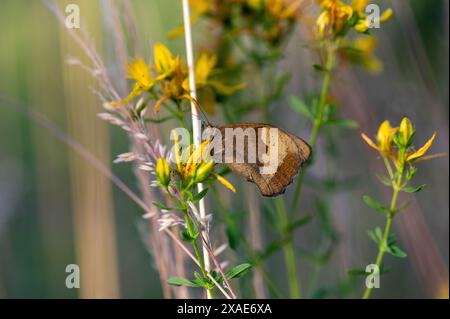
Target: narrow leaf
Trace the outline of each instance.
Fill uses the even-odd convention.
[[[366,195],[364,195],[363,198],[364,202],[370,207],[376,211],[380,212],[381,213],[386,216],[388,216],[389,212],[390,212],[388,208],[384,206],[380,203],[377,201]]]
[[[407,257],[407,256],[406,252],[405,252],[397,246],[395,245],[391,245],[393,246],[388,246],[386,251],[392,255],[396,257],[403,258]]]
[[[294,110],[303,115],[307,117],[312,120],[313,118],[314,120],[314,116],[311,111],[305,103],[301,100],[295,96],[291,95],[289,98],[289,104]]]
[[[170,207],[169,207],[166,205],[162,203],[157,201],[153,201],[152,204],[157,207],[161,209],[168,210],[174,210]]]
[[[231,249],[235,250],[238,248],[240,241],[240,234],[239,229],[237,224],[233,222],[234,223],[230,223],[225,229],[229,245]]]
[[[234,267],[225,273],[225,277],[229,280],[234,278],[238,278],[242,276],[249,271],[252,267],[252,265],[248,263],[244,263]]]
[[[376,176],[380,182],[387,186],[391,187],[392,186],[392,182],[388,177],[384,175],[376,174]]]
[[[181,286],[194,287],[198,287],[199,285],[192,281],[183,277],[172,277],[167,280],[167,282],[168,284],[176,286]]]
[[[408,193],[416,193],[422,191],[427,185],[428,184],[424,184],[420,185],[416,187],[407,187],[403,188],[403,192],[404,191]]]
[[[188,232],[187,230],[180,230],[180,236],[181,240],[185,241],[186,242],[192,242],[196,240],[198,236],[198,232],[196,235],[197,236],[191,236]]]
[[[195,204],[199,202],[199,201],[205,197],[208,191],[208,188],[203,189],[201,192],[200,192],[193,196],[192,201]]]
[[[367,276],[368,273],[366,273],[365,269],[350,269],[347,271],[348,275],[353,276]]]

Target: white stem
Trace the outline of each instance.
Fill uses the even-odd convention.
[[[187,61],[189,77],[190,96],[195,100],[197,100],[195,80],[195,68],[192,41],[189,2],[188,0],[182,0],[183,8],[184,31],[185,37]],[[201,123],[198,112],[197,107],[193,101],[191,101],[191,108],[194,146],[199,147],[201,143]],[[203,247],[203,254],[205,270],[209,273],[210,267],[210,262],[208,252],[204,244]],[[202,220],[206,220],[206,212],[204,199],[199,201],[199,213]],[[200,193],[203,189],[203,184],[199,183],[198,186],[198,190]],[[207,296],[209,300],[212,297],[208,291]]]

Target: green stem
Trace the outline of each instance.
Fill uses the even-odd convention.
[[[266,283],[269,289],[277,298],[282,299],[284,298],[283,295],[273,281],[265,268],[262,263],[262,260],[247,241],[239,229],[239,237],[243,244],[244,249],[249,256],[252,261],[253,266],[260,268],[263,279]],[[219,209],[220,215],[221,213],[222,218],[227,219],[227,210],[216,188],[212,186],[214,197]]]
[[[200,267],[202,273],[205,278],[208,278],[208,275],[204,265],[203,259],[201,256],[196,240],[192,240],[191,243],[194,250],[194,252]],[[192,237],[194,237],[196,233],[191,223],[187,209],[183,209],[184,218],[187,226],[188,234]],[[207,289],[212,299],[213,297],[214,299],[214,294],[213,289]]]
[[[400,172],[394,185],[393,186],[393,193],[390,206],[390,210],[388,215],[382,239],[379,244],[379,249],[376,261],[377,269],[381,269],[383,258],[385,253],[388,240],[392,224],[393,216],[394,218],[396,204],[403,176],[403,172]],[[369,299],[372,291],[374,287],[367,287],[363,295],[363,299]]]
[[[331,75],[334,65],[335,61],[335,57],[336,47],[339,45],[336,43],[331,43],[327,52],[326,68],[317,111],[313,124],[312,132],[309,139],[309,143],[313,151],[319,133],[323,123],[323,118],[325,109],[326,101],[328,94],[330,86],[331,79]],[[304,178],[303,177],[305,172],[307,168],[307,166],[300,172],[294,194],[294,198],[291,207],[291,214],[294,214],[296,212],[300,197]]]
[[[292,239],[292,235],[288,228],[289,224],[289,220],[283,198],[279,197],[275,199],[275,203],[278,211],[282,229],[283,229],[283,237],[288,239],[283,247],[284,254],[289,286],[290,296],[293,299],[297,299],[301,298],[301,294],[300,283],[297,275],[297,271],[295,253]]]

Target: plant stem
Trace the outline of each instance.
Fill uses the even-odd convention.
[[[283,248],[287,273],[290,296],[293,299],[297,299],[301,298],[301,292],[299,280],[297,274],[297,269],[296,264],[295,253],[292,239],[292,235],[288,228],[289,224],[289,220],[284,201],[284,199],[280,197],[275,199],[275,203],[278,211],[282,229],[283,237],[287,238],[286,242]]]
[[[324,77],[317,112],[313,124],[312,132],[309,139],[309,143],[312,149],[314,149],[317,138],[323,123],[326,101],[330,87],[331,75],[335,61],[335,54],[338,43],[330,43],[326,48],[326,63]],[[295,254],[292,239],[292,234],[288,233],[287,234],[287,241],[283,248],[288,276],[290,292],[291,298],[300,298],[301,293],[300,286],[297,276]],[[307,168],[306,166],[299,174],[294,194],[294,198],[291,207],[289,215],[286,212],[285,204],[283,199],[277,199],[276,202],[277,210],[282,221],[286,228],[286,229],[297,209],[301,193],[305,172]]]
[[[194,250],[195,255],[199,264],[201,271],[204,277],[207,278],[208,276],[203,260],[198,247],[196,239],[192,241],[191,242],[192,246]],[[194,237],[196,232],[194,230],[191,223],[187,209],[183,209],[183,213],[189,235],[189,236]],[[208,294],[211,299],[215,298],[214,297],[213,289],[207,289]]]
[[[327,49],[326,68],[324,76],[317,112],[313,123],[313,127],[312,132],[309,139],[309,143],[313,151],[321,127],[323,123],[323,119],[325,107],[330,85],[331,79],[331,74],[334,66],[337,43],[331,43]],[[297,208],[301,193],[304,177],[305,172],[308,166],[307,166],[300,172],[294,194],[294,198],[291,206],[290,215],[295,214]]]
[[[277,298],[282,299],[284,298],[283,295],[273,281],[262,263],[263,261],[258,255],[247,241],[245,237],[239,229],[239,237],[243,244],[244,249],[249,256],[251,260],[254,267],[258,267],[261,271],[263,278],[267,285],[269,289]],[[228,212],[216,188],[212,187],[213,192],[214,196],[216,202],[220,213],[223,219],[226,220]]]
[[[396,204],[398,196],[400,190],[400,186],[402,181],[403,173],[399,173],[396,181],[393,185],[393,193],[391,201],[390,208],[385,227],[382,239],[379,244],[379,249],[376,261],[377,269],[380,269],[385,252],[392,224],[393,216],[394,218]],[[363,295],[363,299],[369,299],[371,294],[373,287],[367,287]]]

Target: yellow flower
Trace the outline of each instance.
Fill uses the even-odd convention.
[[[174,58],[172,54],[167,47],[160,43],[156,43],[154,46],[154,62],[156,71],[158,75],[158,80],[164,79],[171,74],[180,66],[181,62],[179,57]]]
[[[436,132],[434,132],[434,133],[430,139],[418,150],[406,156],[406,162],[412,162],[417,160],[424,156],[425,154],[431,146],[436,136]]]
[[[394,135],[398,128],[392,128],[389,121],[385,120],[379,127],[376,139],[377,143],[376,144],[368,137],[364,133],[361,135],[368,145],[380,152],[384,156],[392,156],[392,143]]]
[[[351,5],[354,9],[357,12],[361,14],[363,13],[368,1],[366,0],[353,0]]]
[[[357,22],[354,28],[357,32],[365,33],[371,26],[372,21],[370,21],[367,17],[367,13],[366,15],[363,11],[365,7],[366,3],[360,8],[361,4],[357,4],[359,17]],[[380,24],[385,22],[390,19],[393,14],[393,9],[389,8],[383,12],[380,17],[378,21]],[[365,1],[361,1],[361,0],[358,2],[367,2]]]
[[[195,78],[197,87],[199,88],[207,83],[208,78],[212,72],[217,62],[217,58],[216,55],[209,55],[205,53],[202,53],[199,57],[195,66]]]
[[[405,117],[404,117],[401,122],[399,129],[399,135],[401,138],[403,144],[405,145],[408,143],[414,132],[414,129],[409,119]]]
[[[213,6],[213,1],[209,0],[190,0],[189,2],[192,7],[193,12],[193,16],[196,17],[204,15],[212,10]]]
[[[292,1],[284,0],[266,0],[265,5],[267,12],[277,19],[287,19],[294,18],[298,16],[298,10],[303,0],[296,0]]]
[[[195,179],[194,177],[195,182],[202,182],[208,177],[209,177],[212,172],[213,168],[214,170],[215,163],[214,161],[211,161],[207,162],[202,162],[198,167],[196,170],[195,175]]]
[[[227,85],[218,80],[211,79],[217,62],[217,58],[216,55],[210,55],[202,52],[196,62],[195,69],[195,80],[200,102],[204,107],[205,111],[211,114],[215,113],[215,93],[226,95],[229,95],[245,87],[244,83],[233,85]],[[189,92],[189,79],[187,75],[182,84],[184,91]]]
[[[130,65],[129,66],[128,70],[129,78],[130,78],[136,81],[139,86],[144,89],[148,89],[153,86],[154,82],[150,74],[150,72],[149,68],[142,58],[138,58]]]
[[[189,3],[192,9],[190,18],[191,24],[195,24],[201,16],[205,16],[213,12],[215,3],[217,5],[216,1],[208,0],[190,0]],[[184,25],[180,25],[168,32],[168,37],[173,39],[182,36],[184,33]]]
[[[420,149],[411,151],[412,147],[408,146],[411,144],[410,138],[414,135],[414,128],[409,119],[404,118],[399,127],[392,128],[390,124],[387,120],[382,123],[379,128],[376,139],[377,143],[376,144],[368,137],[364,134],[362,134],[362,138],[373,148],[380,152],[384,156],[390,156],[397,166],[397,167],[401,167],[405,164],[420,160],[425,160],[437,156],[424,156],[433,143],[436,136],[436,131],[432,136]],[[394,142],[398,148],[397,154],[393,155],[393,146]],[[397,132],[397,137],[394,141],[394,136]]]
[[[175,155],[175,159],[177,166],[177,171],[184,185],[188,186],[205,181],[207,178],[212,177],[234,192],[235,192],[235,188],[224,178],[214,173],[213,170],[215,163],[207,154],[209,141],[207,140],[201,143],[200,147],[196,147],[193,145],[188,145],[181,154],[178,136],[176,132],[172,130],[172,134],[174,141]]]
[[[260,10],[262,7],[263,1],[261,0],[247,0],[246,2],[248,6],[255,10]]]
[[[380,22],[383,23],[390,19],[391,18],[393,14],[393,10],[390,8],[389,8],[383,12],[380,18]]]
[[[236,190],[232,184],[227,180],[223,177],[215,173],[212,173],[211,176],[213,178],[220,182],[222,184],[229,189],[234,192],[236,192]]]
[[[318,29],[319,34],[321,37],[325,36],[327,32],[332,31],[335,33],[338,33],[352,16],[354,11],[352,7],[338,0],[320,0],[321,13],[316,22]]]
[[[155,173],[157,180],[162,186],[166,187],[169,185],[170,181],[170,169],[168,164],[165,158],[162,157],[158,159],[156,167]]]
[[[120,101],[111,103],[110,102],[111,106],[122,106],[128,103],[136,97],[140,95],[144,92],[150,90],[154,86],[155,82],[152,77],[150,73],[150,69],[149,68],[142,58],[138,58],[128,66],[128,77],[136,82],[131,93],[127,97]]]

